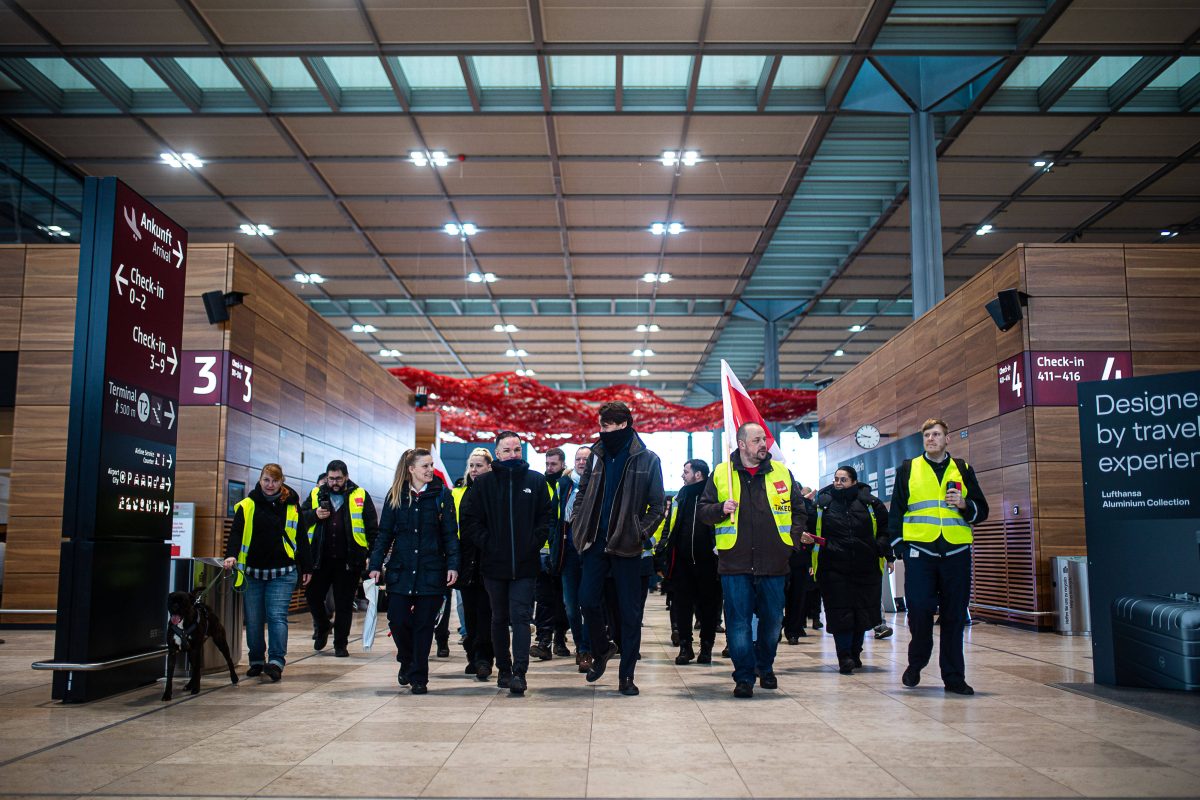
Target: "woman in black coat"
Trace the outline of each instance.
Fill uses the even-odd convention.
[[[857,483],[856,470],[844,465],[836,470],[833,484],[822,489],[816,499],[817,514],[809,518],[807,532],[800,537],[803,544],[817,543],[813,557],[815,577],[825,609],[827,631],[835,637],[840,672],[845,675],[862,666],[860,658],[865,632],[881,622],[881,596],[883,560],[892,557],[888,539],[888,512],[883,502],[871,494],[869,485]]]
[[[370,577],[379,583],[385,558],[391,550],[386,567],[386,584],[388,592],[388,620],[400,664],[398,679],[399,685],[410,685],[413,694],[427,693],[429,654],[438,612],[442,607],[446,588],[456,583],[459,566],[459,552],[456,517],[451,492],[433,473],[433,459],[428,450],[418,448],[405,452],[398,464],[392,486],[385,501],[381,520],[370,558]]]

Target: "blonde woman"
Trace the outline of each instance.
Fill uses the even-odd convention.
[[[288,633],[288,610],[291,597],[298,583],[305,586],[310,582],[312,569],[307,536],[297,536],[300,518],[297,494],[284,483],[284,474],[279,464],[268,463],[262,469],[258,483],[248,496],[236,505],[234,522],[226,544],[225,570],[238,569],[234,587],[242,588],[249,667],[245,677],[250,678],[265,674],[275,683],[281,679],[286,660]],[[268,635],[264,639],[264,623]]]
[[[462,538],[460,533],[460,549],[462,570],[458,584],[463,600],[466,634],[463,640],[463,645],[468,662],[465,669],[465,674],[474,676],[481,681],[486,681],[491,675],[495,656],[491,636],[491,617],[490,604],[479,570],[478,551],[473,542]],[[469,455],[462,485],[453,490],[456,513],[461,507],[462,499],[478,477],[491,470],[493,459],[491,451],[482,447],[476,447]]]
[[[417,448],[405,452],[398,463],[391,488],[388,493],[370,559],[370,577],[378,583],[384,575],[383,561],[387,556],[386,583],[388,594],[388,619],[400,666],[397,680],[402,685],[411,685],[412,694],[426,694],[429,671],[429,655],[438,613],[443,604],[446,588],[454,585],[458,577],[459,553],[456,518],[451,492],[434,473],[432,456],[427,449]]]

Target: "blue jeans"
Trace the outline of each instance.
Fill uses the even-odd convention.
[[[756,675],[772,673],[776,654],[784,604],[785,576],[721,575],[728,646],[734,665],[733,680],[738,683],[753,683]],[[758,641],[753,641],[752,618],[758,617]]]
[[[591,650],[587,624],[584,620],[579,603],[579,589],[582,578],[582,566],[580,558],[573,546],[565,545],[562,572],[563,598],[569,625],[576,648],[580,654],[589,654]]]
[[[264,664],[264,654],[267,661],[282,668],[285,664],[288,641],[288,612],[290,600],[298,581],[298,572],[294,571],[288,574],[271,579],[259,579],[247,574],[245,578],[243,596],[246,639],[249,662],[251,666]],[[264,622],[268,638],[264,640]],[[267,640],[271,649],[267,653]]]

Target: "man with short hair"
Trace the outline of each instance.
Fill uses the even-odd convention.
[[[939,666],[946,693],[973,695],[975,690],[965,681],[963,638],[970,594],[972,526],[987,519],[989,507],[972,468],[965,460],[951,457],[947,449],[948,426],[942,419],[930,418],[921,426],[924,454],[904,461],[897,471],[891,503],[889,522],[893,549],[905,562],[905,593],[911,637],[908,650],[908,663],[901,680],[909,688],[919,685],[920,673],[932,656],[934,612],[939,610],[940,632]]]
[[[676,665],[686,665],[694,659],[699,664],[711,664],[716,631],[721,613],[721,584],[718,572],[714,528],[697,518],[698,503],[710,474],[709,464],[699,458],[685,462],[682,477],[684,484],[676,495],[667,542],[672,597],[671,614],[679,639],[679,652],[675,659]],[[693,650],[693,613],[700,624],[700,646],[698,656]]]
[[[600,442],[595,446],[581,479],[571,519],[573,544],[581,555],[582,569],[579,600],[590,636],[593,663],[585,678],[593,683],[604,674],[608,661],[617,653],[617,645],[609,640],[604,612],[605,578],[612,578],[621,629],[619,692],[628,696],[640,694],[633,677],[640,649],[642,612],[644,604],[643,552],[666,512],[660,457],[648,449],[634,429],[632,413],[623,402],[607,402],[599,408]]]
[[[378,530],[378,515],[368,492],[350,480],[345,462],[336,459],[327,464],[325,485],[314,488],[301,506],[301,523],[307,535],[314,564],[312,579],[306,588],[305,597],[316,631],[314,649],[320,651],[326,646],[331,629],[334,637],[334,656],[348,658],[348,643],[355,597],[362,573],[368,565],[370,550]],[[331,588],[334,600],[334,617],[331,625],[324,598]]]
[[[495,460],[490,471],[479,475],[463,498],[460,511],[462,535],[474,542],[479,552],[479,562],[492,612],[492,637],[498,673],[497,685],[518,696],[526,692],[535,584],[540,569],[541,549],[553,529],[555,513],[544,475],[529,470],[529,463],[521,458],[523,443],[518,433],[502,430],[495,439]]]
[[[800,547],[800,536],[807,519],[801,485],[795,480],[786,466],[771,459],[764,427],[750,421],[738,427],[736,434],[737,448],[726,462],[718,466],[705,486],[698,508],[698,519],[714,526],[724,606],[727,641],[734,666],[734,697],[752,698],[755,677],[763,689],[775,689],[779,686],[773,670],[781,625],[785,582],[790,570],[789,559]],[[750,630],[753,617],[758,616],[757,636]]]
[[[556,562],[554,556],[561,555],[561,549],[553,547],[562,526],[563,493],[570,480],[564,476],[565,452],[560,448],[555,447],[546,452],[545,476],[555,511],[555,524],[550,540],[543,545],[541,570],[537,576],[535,588],[536,601],[534,621],[538,641],[530,648],[530,655],[544,661],[551,660],[554,655],[565,657],[571,656],[565,640],[568,624],[563,598],[561,564]]]
[[[580,556],[573,543],[571,520],[574,506],[579,496],[578,488],[582,474],[586,469],[592,453],[592,448],[585,445],[576,450],[573,470],[560,483],[563,487],[560,491],[562,522],[551,541],[551,563],[559,565],[563,590],[563,603],[576,650],[575,657],[577,668],[580,673],[585,673],[592,667],[592,660],[589,631],[580,606],[579,590],[582,577],[582,565]]]

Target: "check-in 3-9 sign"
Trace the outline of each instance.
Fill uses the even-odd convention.
[[[1001,414],[1027,406],[1074,406],[1077,401],[1077,387],[1080,382],[1122,379],[1132,376],[1131,353],[1122,351],[1025,351],[997,364],[997,379],[999,410]]]
[[[254,365],[247,359],[226,350],[185,351],[181,357],[182,376],[179,399],[180,405],[226,405],[249,413],[253,411],[254,389]]]

